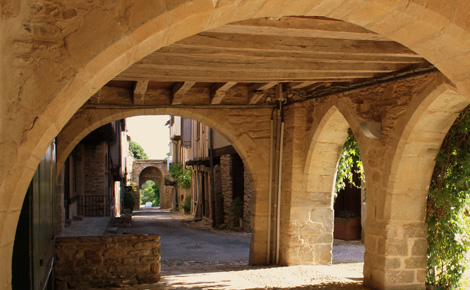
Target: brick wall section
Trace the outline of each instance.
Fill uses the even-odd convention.
[[[133,235],[135,236],[83,237],[57,237],[56,242],[56,290],[81,289],[89,289],[95,287],[109,287],[149,283],[155,283],[160,281],[160,236],[156,235]]]
[[[244,197],[243,226],[243,230],[250,231],[251,229],[251,214],[252,196],[252,192],[251,179],[249,174],[245,169],[244,174]]]
[[[214,174],[215,200],[215,213],[216,225],[219,225],[224,224],[224,199],[222,189],[222,183],[220,165],[218,164],[214,166]]]
[[[107,181],[106,177],[107,165],[107,161],[108,147],[107,143],[103,142],[95,146],[93,145],[85,145],[84,151],[85,161],[85,195],[97,195],[102,196],[107,193]]]
[[[232,167],[232,156],[228,154],[220,156],[220,160],[221,180],[222,189],[224,204],[224,222],[228,228],[232,228],[234,226],[234,222],[231,218],[231,213],[230,209],[233,199],[233,190]]]

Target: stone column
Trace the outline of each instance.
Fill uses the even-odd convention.
[[[331,264],[333,235],[333,217],[332,194],[334,177],[336,169],[336,163],[341,149],[340,145],[330,142],[326,135],[315,140],[316,154],[306,154],[310,145],[307,139],[307,126],[311,121],[313,112],[311,108],[299,105],[295,105],[288,108],[285,115],[285,128],[282,195],[281,218],[281,263],[288,265]],[[347,133],[347,125],[339,115],[339,120],[343,122],[340,126],[326,128],[332,138],[339,136],[339,143],[344,143],[344,139]],[[309,163],[306,158],[311,160],[312,166],[304,166]],[[336,125],[337,121],[333,118],[332,124]],[[343,130],[342,134],[337,134],[337,130]]]

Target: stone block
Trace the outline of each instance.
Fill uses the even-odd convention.
[[[411,254],[414,256],[425,256],[427,253],[428,246],[427,241],[426,239],[418,239],[414,241],[412,245]]]
[[[415,272],[412,270],[388,270],[390,271],[385,271],[385,283],[390,286],[395,285],[401,289],[401,285],[399,284],[410,284],[415,282]]]
[[[385,249],[385,253],[386,255],[397,256],[407,256],[409,253],[408,248],[408,244],[407,240],[402,240],[386,239],[384,242]]]
[[[423,257],[410,257],[405,259],[404,262],[405,268],[410,269],[425,269],[427,265],[427,260],[426,256],[421,256]]]

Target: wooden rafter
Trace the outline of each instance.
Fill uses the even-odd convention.
[[[138,105],[143,105],[144,103],[145,97],[146,91],[147,93],[148,83],[150,83],[146,80],[142,81],[137,81],[135,84],[133,95],[133,104]]]
[[[221,104],[226,94],[227,90],[233,87],[237,82],[228,82],[224,83],[220,83],[214,84],[211,88],[211,104]]]
[[[187,82],[179,82],[174,85],[172,89],[172,99],[171,104],[174,105],[178,105],[182,104],[184,94],[196,83],[194,82],[189,81]]]
[[[264,91],[269,89],[273,87],[279,83],[275,82],[268,82],[270,83],[259,84],[255,84],[251,85],[248,89],[248,104],[254,104],[258,103],[265,94],[265,92]]]

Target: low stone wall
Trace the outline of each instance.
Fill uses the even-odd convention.
[[[56,237],[56,290],[79,289],[89,289],[95,287],[110,287],[159,282],[161,277],[160,272],[160,235],[135,235],[129,236],[73,237]]]

